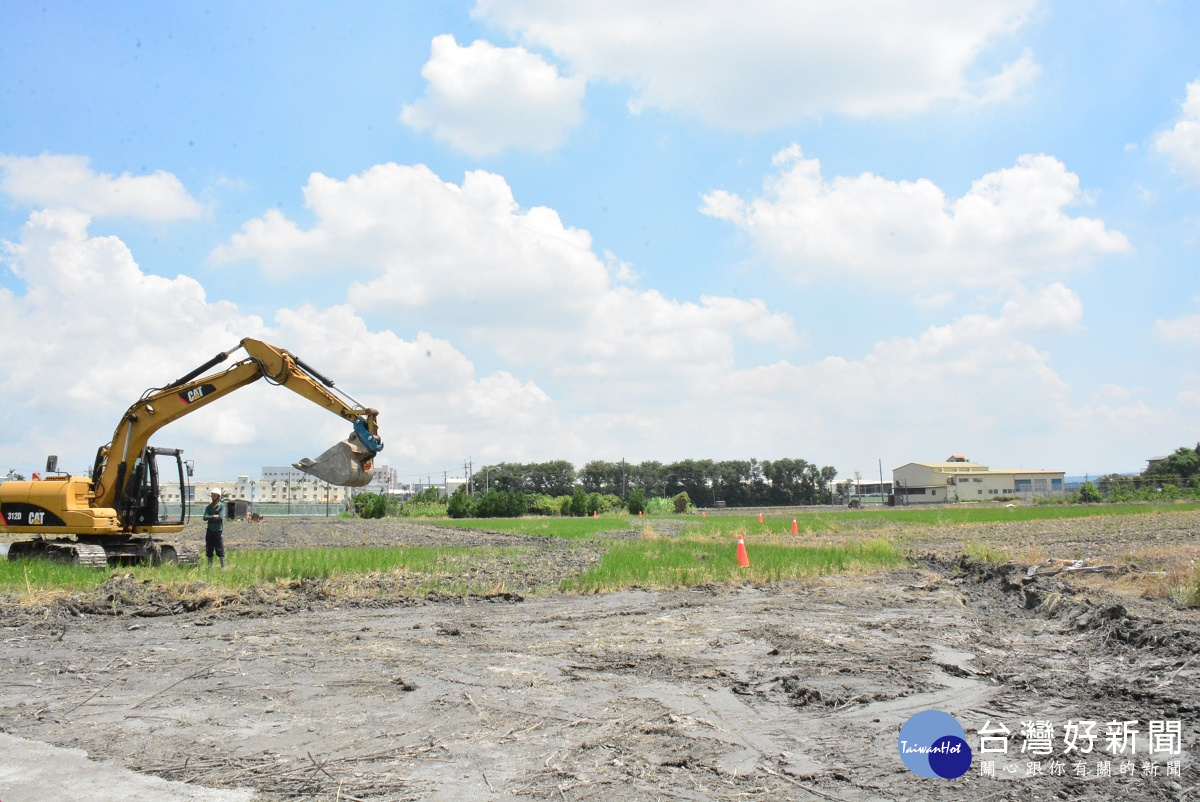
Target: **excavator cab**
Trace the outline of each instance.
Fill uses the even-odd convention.
[[[143,531],[149,527],[168,526],[177,527],[187,523],[189,516],[187,504],[189,488],[181,449],[148,447],[134,463],[132,471],[126,482],[117,507],[118,516],[123,524],[134,531]],[[171,504],[162,496],[162,482],[178,478],[180,495],[177,503]]]

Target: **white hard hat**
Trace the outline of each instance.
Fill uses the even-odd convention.
[[[217,488],[211,488],[209,492],[210,495],[221,495],[221,490]]]

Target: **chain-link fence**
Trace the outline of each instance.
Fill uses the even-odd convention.
[[[1106,475],[1083,481],[1070,482],[1067,486],[1068,494],[1079,493],[1085,484],[1089,484],[1096,489],[1105,501],[1119,502],[1130,501],[1160,501],[1196,499],[1200,500],[1200,477],[1191,477],[1156,475]]]
[[[349,510],[345,502],[305,502],[279,503],[262,502],[250,505],[247,511],[266,517],[298,516],[313,517],[336,517]],[[192,520],[202,520],[202,513],[207,504],[196,502],[189,505],[189,512]]]

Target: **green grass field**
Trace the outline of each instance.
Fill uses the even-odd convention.
[[[649,539],[621,542],[608,549],[598,566],[561,583],[561,590],[587,593],[604,592],[633,587],[664,589],[716,584],[767,583],[810,576],[853,573],[889,569],[904,564],[904,557],[894,546],[882,539],[836,546],[799,546],[774,543],[753,544],[747,547],[750,565],[744,568],[737,563],[735,541],[712,539]]]
[[[741,529],[752,534],[790,534],[793,518],[800,533],[820,533],[911,525],[929,527],[1102,517],[1117,517],[1135,515],[1155,515],[1179,511],[1200,510],[1200,504],[1188,503],[1168,505],[1133,504],[1121,505],[1091,505],[1005,506],[990,504],[967,504],[927,509],[893,508],[788,514],[766,514],[762,523],[757,522],[759,516],[723,513],[702,517],[692,515],[671,517],[689,522],[686,532],[732,532]]]
[[[497,561],[511,561],[520,558],[522,548],[474,547],[339,548],[248,551],[231,550],[227,557],[228,569],[209,568],[203,563],[196,567],[162,566],[136,566],[114,569],[121,574],[132,574],[136,580],[153,582],[170,587],[202,582],[209,586],[235,590],[300,579],[317,579],[401,572],[441,577],[466,573],[474,565]],[[46,589],[81,591],[100,586],[111,577],[112,572],[41,560],[0,561],[0,590],[27,594]]]
[[[570,539],[585,539],[602,532],[626,529],[639,523],[639,518],[625,515],[611,515],[593,518],[553,517],[498,518],[476,519],[446,519],[435,522],[440,526],[496,531],[529,536],[556,537]]]
[[[928,509],[894,508],[824,512],[767,513],[760,524],[757,514],[720,513],[638,517],[626,515],[604,515],[594,518],[529,517],[514,519],[450,519],[438,521],[439,525],[506,532],[523,535],[581,539],[616,530],[653,528],[656,521],[666,520],[683,522],[685,535],[715,536],[740,531],[753,536],[790,534],[793,518],[800,534],[816,534],[900,527],[930,527],[1100,517],[1161,514],[1176,511],[1200,510],[1200,504],[1187,503],[1168,505],[1131,504],[1123,505],[1091,505],[1005,506],[993,504],[966,504]]]
[[[491,517],[487,519],[445,519],[437,521],[438,525],[559,538],[585,538],[615,529],[653,527],[655,521],[668,520],[686,522],[686,531],[711,533],[744,531],[753,534],[791,534],[793,518],[800,532],[816,533],[890,526],[954,526],[963,523],[1000,523],[1010,521],[1031,521],[1131,515],[1156,515],[1185,510],[1200,510],[1200,503],[1167,504],[1058,504],[1040,505],[964,504],[926,509],[909,507],[855,510],[810,512],[805,510],[765,513],[761,524],[757,514],[719,513],[708,514],[638,516],[625,514],[594,517]]]
[[[569,540],[604,552],[599,565],[557,582],[557,589],[568,592],[603,592],[627,587],[670,588],[711,584],[766,583],[802,577],[889,569],[904,564],[903,549],[913,538],[943,531],[953,538],[955,527],[966,524],[992,524],[1073,518],[1166,515],[1200,509],[1200,504],[1152,505],[1002,507],[994,505],[965,505],[934,509],[885,509],[836,512],[767,513],[760,523],[757,513],[639,517],[622,515],[581,518],[548,518],[440,520],[439,525]],[[478,592],[478,588],[457,579],[484,572],[494,579],[539,557],[540,547],[518,542],[509,547],[339,547],[280,550],[232,550],[227,571],[170,566],[118,568],[119,572],[167,589],[202,586],[235,591],[312,579],[352,580],[356,577],[387,576],[429,580],[405,585],[454,593]],[[0,592],[26,599],[47,592],[85,592],[106,583],[112,572],[39,561],[0,562]],[[736,565],[736,536],[744,535],[752,560],[748,569]],[[1200,570],[1191,585],[1195,602],[1200,604]],[[965,545],[997,554],[1003,545]],[[791,534],[794,519],[799,534]]]
[[[894,546],[880,539],[840,546],[809,547],[774,543],[752,543],[750,568],[737,565],[735,540],[715,537],[672,539],[652,537],[614,543],[605,553],[599,565],[559,584],[561,590],[576,592],[602,592],[627,587],[667,588],[748,582],[764,583],[815,575],[886,569],[902,564],[904,558]],[[456,583],[442,579],[465,574],[478,565],[519,561],[530,547],[426,548],[344,548],[230,552],[227,569],[171,566],[121,568],[118,573],[132,575],[136,581],[156,583],[167,588],[191,586],[199,582],[214,588],[238,590],[304,579],[329,579],[393,573],[420,574],[437,577],[451,593]],[[103,585],[112,572],[43,561],[0,562],[0,590],[28,596],[39,590],[84,591]]]

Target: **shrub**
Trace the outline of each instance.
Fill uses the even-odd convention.
[[[631,492],[626,503],[628,511],[632,515],[636,515],[645,511],[646,507],[646,499],[644,491],[639,488]]]
[[[431,487],[415,495],[398,508],[395,514],[407,517],[442,517],[447,515],[448,500],[444,497],[439,489]]]
[[[384,518],[389,513],[389,500],[387,496],[383,494],[375,494],[375,496],[368,504],[363,517],[378,519]]]
[[[1080,487],[1078,494],[1080,503],[1097,503],[1102,501],[1103,499],[1099,491],[1093,483],[1089,482],[1084,482]]]
[[[452,518],[468,518],[474,516],[474,503],[467,495],[461,486],[451,497],[447,509],[447,514]]]
[[[675,514],[687,513],[692,506],[692,503],[686,491],[682,491],[672,499]]]
[[[485,518],[510,518],[519,517],[525,514],[527,510],[527,503],[525,495],[519,492],[493,490],[486,494],[474,504],[474,517]]]
[[[672,500],[664,497],[654,497],[647,500],[646,505],[646,510],[647,514],[656,515],[672,514],[673,510],[673,504]]]
[[[570,514],[576,517],[584,517],[587,513],[587,495],[582,487],[576,487],[571,500]]]
[[[355,515],[360,518],[371,519],[383,518],[388,514],[389,500],[386,495],[374,493],[363,493],[353,497],[352,504]]]
[[[547,516],[556,516],[562,514],[562,506],[561,501],[545,494],[530,494],[526,496],[527,510],[528,514]],[[570,501],[568,497],[567,501],[568,505]]]
[[[601,501],[599,509],[600,513],[614,513],[623,511],[625,508],[625,503],[620,496],[613,494],[606,494],[601,497]]]
[[[1137,494],[1129,484],[1122,484],[1120,485],[1113,485],[1109,496],[1109,500],[1115,503],[1127,503],[1140,500]]]

